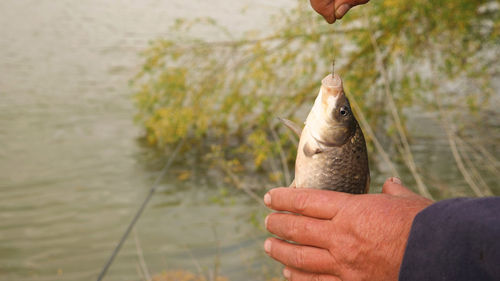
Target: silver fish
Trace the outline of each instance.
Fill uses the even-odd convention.
[[[300,138],[295,166],[295,178],[290,187],[303,188],[317,188],[359,194],[369,192],[370,177],[366,145],[364,137],[360,127],[352,112],[349,102],[344,92],[341,77],[336,74],[330,74],[322,80],[321,89],[307,118],[303,129],[291,121],[282,118],[284,124],[298,134]]]

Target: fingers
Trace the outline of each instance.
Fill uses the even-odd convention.
[[[358,5],[367,3],[369,1],[367,0],[338,0],[336,1],[335,2],[335,18],[338,19],[342,19],[345,14],[353,7]]]
[[[311,217],[323,219],[330,219],[334,217],[339,209],[341,209],[353,195],[345,193],[326,190],[299,188],[275,188],[268,192],[264,197],[264,202],[268,207],[278,211],[285,211],[305,215]]]
[[[337,20],[342,18],[351,8],[358,5],[367,3],[369,1],[367,0],[310,0],[312,6],[314,10],[323,16],[327,22],[331,24]]]
[[[267,254],[271,256],[272,258],[285,265],[291,267],[305,271],[311,272],[315,272],[323,274],[335,274],[335,267],[333,258],[328,250],[307,246],[291,244],[276,238],[268,238],[264,244],[264,248]]]
[[[344,3],[345,4],[341,4],[338,8],[335,9],[335,18],[337,19],[341,19],[349,10],[352,6],[350,4]]]
[[[324,248],[328,248],[332,240],[331,233],[332,231],[329,226],[329,221],[310,218],[308,217],[289,214],[273,213],[266,218],[266,228],[272,233],[286,240],[296,242],[300,244]]]
[[[311,5],[314,10],[325,18],[326,21],[331,24],[331,23],[335,22],[334,5],[334,0],[310,0]]]
[[[335,276],[331,275],[327,275],[311,273],[302,271],[288,267],[284,267],[283,274],[286,279],[290,281],[341,281],[341,279]]]

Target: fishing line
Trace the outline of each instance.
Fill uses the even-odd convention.
[[[119,251],[139,218],[158,187],[158,185],[161,180],[166,174],[170,167],[174,159],[179,151],[181,147],[184,142],[184,139],[179,142],[174,151],[167,161],[160,174],[155,181],[152,186],[147,196],[138,210],[130,223],[127,228],[124,234],[115,248],[110,257],[103,268],[96,281],[101,281],[104,277]]]
[[[332,42],[332,49],[331,47],[332,55],[332,79],[334,75],[335,65],[335,45],[335,39],[334,41],[335,33],[335,27],[332,23],[332,30],[333,30],[331,38]],[[333,3],[333,11],[334,23],[336,22],[335,9],[335,3]]]

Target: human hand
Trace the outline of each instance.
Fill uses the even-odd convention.
[[[367,3],[370,0],[310,0],[311,5],[314,10],[323,16],[328,23],[334,23],[337,19],[341,19],[347,12],[351,8],[358,5]]]
[[[272,213],[266,219],[266,228],[272,233],[283,239],[268,238],[264,245],[265,251],[273,258],[286,266],[282,273],[289,281],[316,280],[350,280],[397,280],[411,225],[417,213],[433,202],[414,193],[403,186],[398,178],[390,178],[384,183],[382,194],[368,194],[358,195],[314,189],[288,188],[276,188],[269,191],[264,197],[265,204],[274,210],[291,212],[296,214],[282,213]],[[283,240],[291,241],[297,244],[289,243]]]

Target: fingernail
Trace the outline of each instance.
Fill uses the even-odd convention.
[[[271,203],[271,197],[269,193],[266,193],[264,197],[264,202],[268,207]]]
[[[267,230],[267,225],[269,216],[266,216],[265,221],[265,227]]]
[[[287,279],[289,279],[291,277],[291,273],[289,269],[288,268],[284,268],[283,273],[284,277]]]
[[[341,19],[347,12],[351,7],[349,4],[343,4],[338,8],[336,9],[335,14],[336,19]]]
[[[269,254],[271,250],[271,242],[269,239],[265,241],[264,248],[265,252]]]
[[[401,179],[400,179],[397,177],[392,177],[391,180],[392,182],[397,184],[402,185],[402,183]]]

